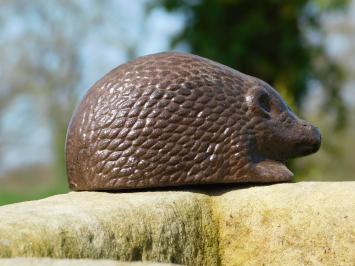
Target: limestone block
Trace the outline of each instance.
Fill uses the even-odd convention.
[[[6,259],[0,259],[0,265],[3,266],[168,266],[172,266],[177,264],[164,264],[160,263],[140,262],[122,262],[111,260],[101,260],[79,259],[63,259],[41,258],[10,258]]]
[[[138,260],[176,263],[194,265],[213,265],[217,263],[218,255],[218,248],[217,231],[211,229],[216,228],[212,216],[209,197],[205,195],[191,192],[167,192],[106,193],[102,192],[73,192],[63,195],[54,196],[46,199],[9,205],[0,208],[0,257],[15,257],[19,256],[34,257],[111,259],[126,261],[134,261]]]
[[[219,222],[219,236],[220,252],[222,265],[355,265],[355,182],[314,183],[283,184],[228,191],[217,197],[215,204],[215,210],[218,214]]]
[[[233,185],[205,187],[199,187],[200,191],[190,189],[170,191],[109,193],[101,192],[74,192],[37,201],[19,203],[0,207],[0,257],[33,257],[110,259],[124,261],[145,261],[173,263],[190,265],[355,265],[355,182],[339,182],[317,183],[308,182],[304,183],[243,187]]]

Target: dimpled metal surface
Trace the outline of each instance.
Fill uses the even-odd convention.
[[[262,81],[207,59],[189,54],[177,53],[161,53],[142,57],[117,67],[106,75],[91,88],[75,112],[68,130],[66,148],[67,170],[70,187],[74,190],[114,190],[185,185],[190,184],[243,182],[274,182],[291,180],[292,174],[282,163],[288,158],[308,154],[316,151],[320,144],[320,134],[314,127],[294,116],[278,94],[268,85]]]

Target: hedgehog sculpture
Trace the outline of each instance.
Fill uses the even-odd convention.
[[[144,56],[115,68],[96,83],[88,92],[74,114],[68,129],[66,149],[67,170],[70,188],[74,190],[114,190],[215,183],[278,182],[289,181],[293,175],[284,164],[287,159],[316,152],[320,146],[320,134],[317,128],[295,116],[276,91],[260,79],[247,75],[215,62],[195,55],[170,52]]]

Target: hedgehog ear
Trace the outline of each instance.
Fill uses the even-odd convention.
[[[259,111],[261,115],[267,118],[271,117],[270,116],[271,105],[270,98],[269,94],[262,88],[259,86],[252,86],[247,92],[246,97],[246,101],[248,106]]]

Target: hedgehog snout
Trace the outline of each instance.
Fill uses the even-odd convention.
[[[313,153],[319,150],[321,143],[321,136],[320,132],[318,128],[312,125],[306,125],[308,131],[310,135],[309,142],[311,149],[310,147],[310,152]]]
[[[301,156],[308,155],[314,153],[319,150],[321,143],[321,134],[318,128],[302,120],[300,120],[300,127],[299,127],[301,138],[299,142],[296,146],[295,148],[297,155],[297,156]]]

